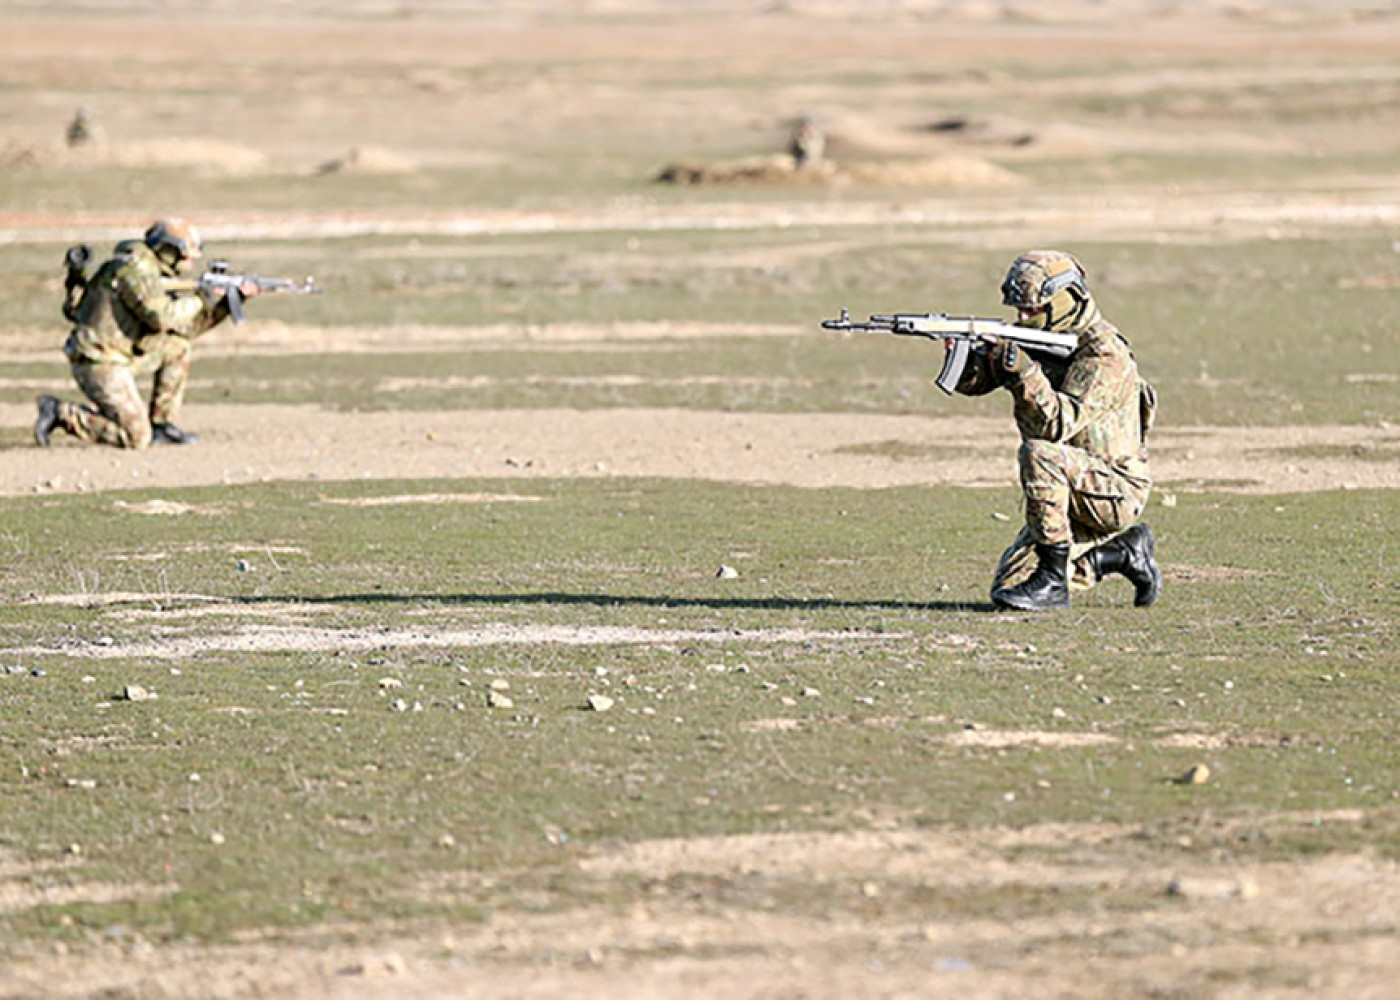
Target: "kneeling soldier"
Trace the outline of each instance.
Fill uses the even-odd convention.
[[[61,401],[50,395],[40,397],[34,433],[37,444],[48,447],[53,430],[62,429],[82,441],[138,449],[153,444],[192,444],[198,437],[175,426],[189,373],[193,340],[230,316],[230,301],[226,295],[212,296],[187,277],[202,254],[202,242],[195,227],[182,219],[164,219],[151,224],[141,240],[123,240],[89,280],[81,271],[86,254],[69,253],[69,279],[63,315],[75,324],[63,348],[73,377],[91,405]],[[145,375],[154,376],[149,408],[144,404],[136,380]],[[257,285],[245,284],[239,288],[244,298],[260,294]]]
[[[1013,260],[1001,289],[1004,303],[1017,309],[1016,326],[1078,334],[1078,346],[1064,362],[1042,365],[1003,340],[969,364],[956,391],[977,396],[1003,387],[1011,394],[1022,443],[1018,453],[1020,480],[1025,500],[1025,525],[998,563],[990,596],[998,608],[1031,611],[1069,607],[1071,591],[1087,590],[1109,574],[1122,574],[1135,586],[1134,605],[1148,607],[1158,598],[1162,584],[1151,529],[1140,522],[1150,490],[1146,437],[1156,410],[1156,391],[1140,377],[1129,343],[1102,315],[1087,286],[1085,270],[1073,256],[1059,251],[1030,251]]]

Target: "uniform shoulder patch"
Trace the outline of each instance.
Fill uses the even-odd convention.
[[[1075,364],[1070,367],[1066,373],[1062,389],[1065,394],[1081,399],[1094,383],[1096,374],[1095,368],[1091,365],[1085,364]]]

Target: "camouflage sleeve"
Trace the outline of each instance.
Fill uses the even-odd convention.
[[[222,296],[212,303],[208,303],[201,295],[195,294],[192,299],[201,304],[201,310],[193,319],[184,331],[175,331],[189,339],[193,340],[231,316],[228,296]]]
[[[1106,414],[1122,406],[1129,393],[1136,390],[1136,379],[1130,355],[1114,351],[1097,351],[1072,360],[1057,391],[1041,366],[1032,365],[1021,378],[1009,386],[1015,401],[1016,421],[1024,437],[1057,442],[1068,441]]]
[[[206,309],[203,321],[198,325],[198,329],[191,334],[192,337],[203,333],[227,319],[232,315],[228,298],[225,296]]]
[[[193,291],[173,293],[167,289],[159,274],[133,264],[122,269],[116,276],[115,291],[124,304],[144,327],[153,332],[165,332],[185,336],[194,336],[209,328],[211,318],[203,298]]]

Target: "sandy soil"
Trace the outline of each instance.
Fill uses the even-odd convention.
[[[202,405],[189,411],[203,437],[198,447],[127,452],[91,449],[66,440],[45,451],[28,446],[11,449],[0,467],[0,494],[176,487],[290,480],[445,478],[657,477],[813,487],[885,487],[920,484],[1013,486],[1017,437],[1005,414],[958,418],[883,415],[722,413],[678,410],[533,410],[347,414],[300,406]],[[1343,426],[1166,428],[1154,434],[1154,470],[1160,495],[1202,488],[1278,493],[1338,488],[1395,488],[1400,485],[1400,465],[1347,457],[1351,450],[1400,448],[1400,427]],[[31,407],[0,404],[0,425],[23,426],[31,422]],[[1301,447],[1339,449],[1338,457],[1297,458],[1291,452]],[[888,454],[866,452],[892,443],[906,446]]]
[[[433,931],[386,927],[374,941],[350,942],[328,935],[308,935],[279,944],[254,941],[222,947],[109,945],[80,955],[38,955],[10,964],[0,982],[0,995],[72,997],[99,995],[147,997],[660,997],[1022,997],[1029,981],[1046,998],[1115,998],[1160,995],[1383,998],[1400,967],[1393,935],[1400,912],[1400,865],[1363,854],[1264,864],[1241,864],[1192,852],[1187,834],[1149,863],[1131,846],[1153,835],[1128,825],[1048,825],[998,833],[900,829],[653,841],[580,856],[564,865],[580,886],[640,879],[654,888],[630,909],[593,908],[500,913],[483,923]],[[969,897],[1053,892],[1080,903],[1010,922],[997,917],[948,919],[909,903],[912,894],[936,899],[941,891]],[[478,886],[482,878],[465,870],[458,879],[434,880],[406,891],[441,899]],[[775,894],[801,890],[827,901],[806,917],[766,904]],[[1360,813],[1282,814],[1272,818],[1275,827],[1359,822]],[[13,890],[0,893],[0,912],[28,902]]]
[[[55,646],[13,647],[6,654],[23,657],[57,653],[85,660],[109,659],[184,660],[211,652],[325,651],[368,652],[378,649],[415,648],[466,648],[503,645],[657,645],[741,643],[778,643],[887,641],[899,635],[853,631],[827,632],[797,629],[743,630],[688,630],[611,627],[564,627],[490,624],[475,628],[366,629],[322,628],[244,623],[233,632],[128,643],[79,641]],[[296,605],[282,606],[282,613],[299,610]]]

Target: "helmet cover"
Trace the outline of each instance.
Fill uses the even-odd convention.
[[[1001,287],[1004,304],[1029,311],[1042,308],[1060,292],[1069,289],[1078,292],[1081,299],[1089,297],[1085,270],[1075,257],[1065,252],[1053,251],[1029,251],[1018,256],[1011,264]]]
[[[144,243],[159,255],[164,256],[161,251],[167,248],[172,251],[176,260],[195,260],[202,256],[203,242],[199,232],[193,224],[181,218],[168,218],[158,220],[151,224],[144,234]]]

